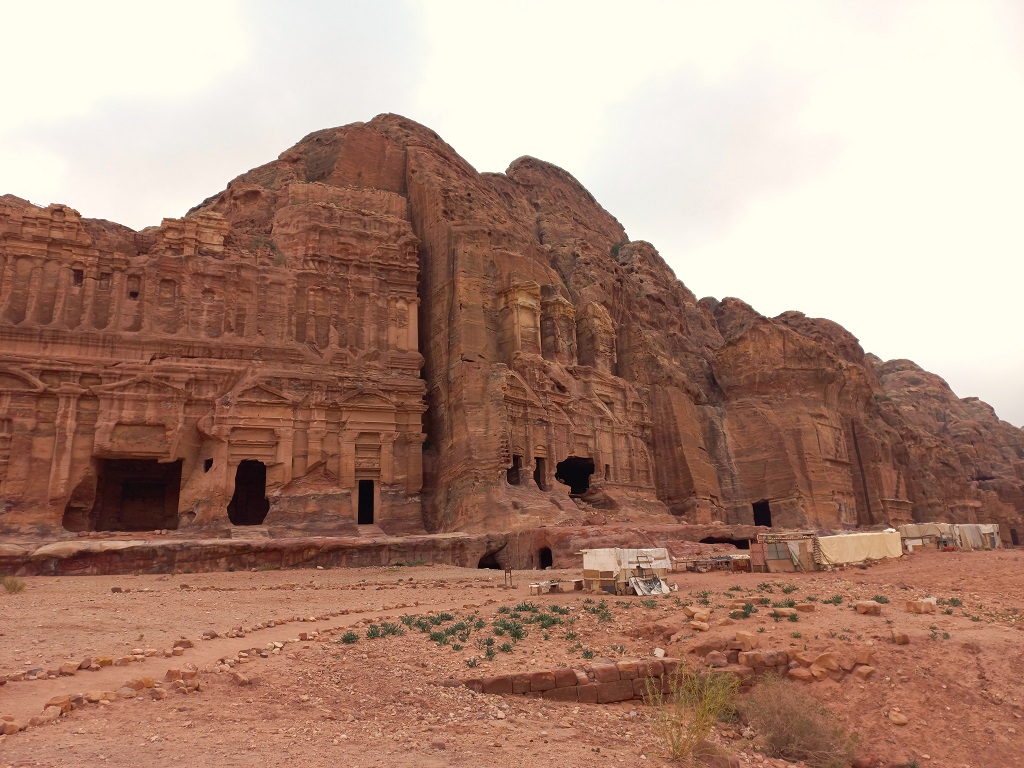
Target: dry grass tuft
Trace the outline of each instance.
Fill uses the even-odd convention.
[[[769,677],[760,682],[739,705],[740,712],[757,733],[767,754],[790,761],[802,761],[812,768],[848,768],[853,761],[856,742],[856,736],[845,729],[832,713],[792,684],[778,677]]]
[[[19,593],[25,589],[25,582],[22,580],[12,576],[7,576],[0,579],[0,583],[7,592],[13,594]]]

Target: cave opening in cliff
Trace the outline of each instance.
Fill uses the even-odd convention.
[[[552,550],[548,547],[541,547],[538,552],[538,557],[540,570],[545,570],[551,568],[553,565],[553,557]]]
[[[589,489],[590,479],[596,469],[594,459],[571,456],[556,465],[555,478],[558,482],[570,486],[570,496],[581,496]]]
[[[178,528],[178,506],[183,462],[161,462],[143,459],[100,459],[95,461],[96,481],[96,494],[91,506],[76,504],[74,493],[65,511],[63,523],[67,530],[122,531],[146,531]]]
[[[487,552],[479,560],[477,568],[480,569],[486,569],[501,570],[502,567],[497,558],[497,552]]]
[[[535,483],[539,489],[544,491],[548,490],[546,475],[546,460],[542,457],[535,457],[535,467],[533,476]]]
[[[512,455],[512,466],[507,469],[507,483],[510,485],[520,485],[520,472],[522,465],[522,456],[518,455]]]
[[[357,520],[357,524],[362,525],[373,525],[375,512],[375,485],[373,480],[363,479],[358,480]]]
[[[227,509],[230,522],[235,526],[261,525],[269,510],[269,501],[266,497],[266,466],[262,461],[247,459],[240,462],[236,470],[234,493]]]
[[[701,544],[728,544],[732,545],[738,549],[749,550],[750,542],[746,539],[739,539],[723,537],[710,537],[699,540]]]
[[[752,503],[754,521],[754,525],[772,527],[772,518],[769,500],[762,500]]]
[[[1014,547],[1019,546],[1019,539],[1017,530],[1015,528],[1011,528],[1010,531],[1011,542]]]

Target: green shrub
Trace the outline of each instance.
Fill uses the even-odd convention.
[[[883,604],[887,604],[891,601],[886,596],[878,595],[872,598],[876,602]]]
[[[691,760],[697,747],[706,738],[716,721],[732,710],[732,700],[740,684],[734,676],[710,671],[692,672],[680,666],[667,680],[667,691],[662,688],[661,680],[647,677],[645,697],[651,709],[650,719],[653,732],[663,747],[669,759],[682,762]]]
[[[359,637],[355,632],[350,630],[343,634],[341,638],[341,642],[345,644],[353,644],[358,641]]]
[[[5,576],[0,582],[5,590],[11,594],[16,594],[22,592],[25,587],[25,582],[22,580],[13,576]]]

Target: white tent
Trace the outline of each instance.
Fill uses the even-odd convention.
[[[878,560],[888,558],[897,558],[903,555],[901,535],[898,531],[891,529],[886,531],[876,532],[867,532],[818,537],[817,541],[820,554],[820,563],[825,565],[863,562],[867,560]]]

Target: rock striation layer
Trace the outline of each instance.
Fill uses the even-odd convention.
[[[767,319],[738,299],[697,299],[674,275],[650,243],[630,240],[619,223],[567,172],[533,158],[520,158],[503,174],[479,174],[432,131],[396,115],[381,115],[370,122],[312,133],[271,163],[249,171],[184,216],[140,232],[82,217],[66,206],[37,207],[12,196],[0,197],[0,532],[26,534],[167,529],[194,536],[238,534],[247,526],[281,535],[390,533],[510,531],[552,525],[718,523],[837,529],[925,520],[1000,522],[1006,540],[1024,532],[1024,434],[975,399],[958,400],[943,381],[906,361],[880,362],[837,324],[791,312]]]

